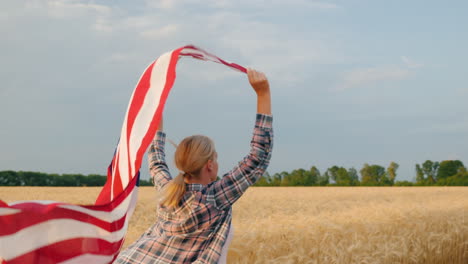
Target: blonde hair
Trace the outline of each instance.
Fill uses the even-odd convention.
[[[166,185],[162,191],[161,195],[160,206],[176,208],[184,195],[186,190],[186,185],[183,177],[193,177],[197,179],[201,170],[208,160],[213,159],[216,153],[213,141],[208,137],[201,135],[196,135],[185,138],[177,147],[174,157],[176,167],[180,170],[179,174]]]

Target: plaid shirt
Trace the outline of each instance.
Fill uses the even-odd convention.
[[[264,173],[269,163],[271,155],[273,135],[272,124],[272,115],[257,114],[250,152],[238,165],[219,180],[206,185],[198,184],[186,184],[186,192],[181,201],[178,208],[174,210],[168,210],[159,206],[156,222],[137,241],[121,252],[115,263],[218,263],[230,227],[232,216],[232,204],[238,200],[248,187],[254,184]],[[156,188],[159,190],[163,187],[172,179],[165,161],[164,147],[165,143],[165,133],[159,130],[150,148],[148,157],[151,175]]]

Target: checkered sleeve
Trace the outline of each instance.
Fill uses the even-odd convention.
[[[251,148],[249,154],[245,157],[229,172],[224,175],[222,179],[211,184],[208,189],[209,193],[213,197],[217,208],[223,210],[227,208],[240,198],[247,188],[257,182],[267,169],[271,156],[273,142],[272,115],[257,114],[256,119],[253,136],[250,144]]]
[[[149,167],[151,178],[155,186],[158,190],[165,186],[172,178],[171,178],[168,167],[165,160],[165,153],[164,151],[166,135],[163,131],[157,131],[156,135],[149,149],[148,153],[148,157]]]

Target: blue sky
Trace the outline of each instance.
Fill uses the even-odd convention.
[[[323,172],[333,164],[359,170],[365,163],[387,166],[392,160],[400,164],[397,180],[410,180],[414,178],[414,165],[429,160],[459,159],[468,164],[468,66],[468,35],[466,30],[468,5],[467,1],[372,1],[360,0],[338,1],[219,1],[212,0],[162,1],[45,1],[1,1],[0,6],[0,80],[0,169],[27,170],[61,173],[105,174],[106,168],[112,157],[130,95],[141,73],[150,62],[165,52],[187,44],[195,44],[227,60],[264,71],[270,79],[273,96],[275,146],[269,172],[273,173],[316,166]],[[178,67],[178,78],[166,106],[165,118],[168,137],[177,142],[189,135],[202,133],[212,137],[217,144],[221,173],[229,170],[248,152],[255,111],[255,95],[249,86],[245,76],[218,65],[183,58]],[[168,160],[171,165],[173,148],[168,146]],[[141,173],[148,178],[145,162]]]

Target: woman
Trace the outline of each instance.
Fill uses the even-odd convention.
[[[227,250],[233,233],[231,224],[232,212],[232,204],[238,200],[248,187],[254,184],[263,174],[268,166],[271,155],[273,133],[272,129],[271,100],[269,84],[264,74],[248,68],[248,78],[250,83],[257,95],[257,112],[250,152],[234,169],[224,175],[220,180],[216,181],[218,171],[217,154],[212,140],[204,136],[197,135],[185,138],[178,146],[175,153],[175,163],[180,172],[173,180],[170,175],[165,160],[164,148],[165,144],[165,135],[162,122],[150,148],[148,157],[151,176],[156,188],[160,193],[161,198],[158,205],[158,215],[155,224],[150,228],[134,243],[119,255],[115,263],[226,263]]]

